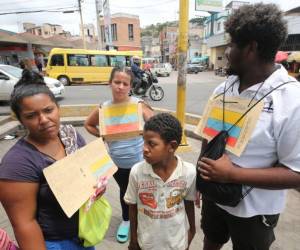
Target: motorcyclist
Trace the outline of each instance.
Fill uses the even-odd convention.
[[[132,71],[135,77],[134,82],[133,80],[134,93],[138,93],[139,88],[142,87],[142,79],[144,72],[140,67],[141,65],[141,58],[137,56],[133,56],[132,61],[131,67],[131,71]]]

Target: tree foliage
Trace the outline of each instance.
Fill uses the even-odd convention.
[[[178,26],[178,22],[176,21],[166,21],[168,22],[153,24],[149,25],[144,28],[141,29],[141,36],[147,36],[158,37],[160,32],[162,31],[164,27],[171,26]],[[193,24],[203,25],[205,20],[205,17],[195,17],[197,18],[192,18],[189,22]]]

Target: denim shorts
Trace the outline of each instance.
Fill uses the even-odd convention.
[[[88,247],[86,248],[77,243],[76,241],[72,240],[60,240],[56,241],[46,241],[46,246],[47,250],[95,250],[95,248],[93,247]]]

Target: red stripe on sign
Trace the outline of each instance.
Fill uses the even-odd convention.
[[[230,147],[234,147],[235,146],[237,142],[237,138],[233,137],[229,137],[227,141],[227,145],[232,146]]]
[[[210,136],[211,137],[213,137],[217,135],[220,131],[218,131],[212,128],[206,127],[204,129],[204,133]]]
[[[207,127],[205,127],[203,132],[209,136],[212,137],[216,136],[220,131],[218,131],[214,129]],[[229,136],[228,140],[227,141],[227,145],[232,146],[230,147],[234,147],[235,146],[237,142],[237,138]]]
[[[129,123],[125,124],[122,124],[106,126],[106,134],[112,134],[123,133],[130,132],[139,131],[139,124],[137,123]]]

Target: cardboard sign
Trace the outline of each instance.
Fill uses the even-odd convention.
[[[213,97],[209,99],[202,118],[200,122],[196,128],[195,133],[208,140],[209,141],[215,136],[223,129],[227,130],[231,128],[229,132],[229,137],[227,141],[226,149],[235,155],[240,156],[244,150],[249,140],[258,120],[263,108],[263,100],[259,103],[244,117],[236,124],[235,124],[244,113],[256,102],[255,99],[249,107],[250,99],[243,99],[239,97],[226,97],[225,103],[224,124],[223,123],[223,96],[216,97],[218,98]]]
[[[57,200],[64,211],[69,218],[84,204],[95,191],[94,186],[96,183],[99,176],[106,176],[110,177],[117,171],[117,167],[116,167],[108,154],[102,139],[100,138],[88,144],[84,147],[56,162],[43,170],[43,172],[48,183]]]
[[[105,140],[110,141],[122,139],[132,138],[142,134],[144,122],[142,112],[142,103],[122,103],[120,104],[113,104],[99,108],[99,124],[100,134]]]

